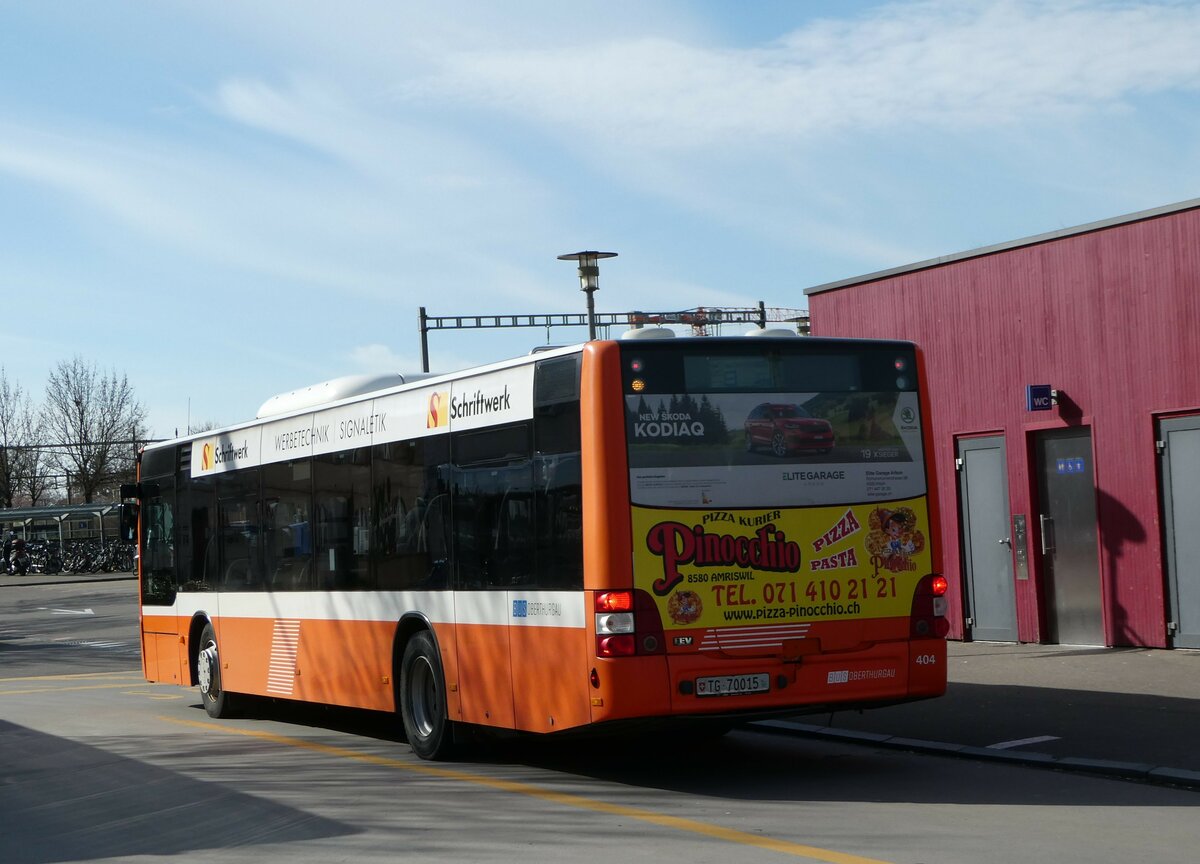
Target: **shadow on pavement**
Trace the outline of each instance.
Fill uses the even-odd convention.
[[[846,712],[797,718],[806,724],[976,747],[1047,753],[1055,757],[1121,761],[1200,771],[1200,700],[1163,696],[1104,692],[1091,689],[1073,689],[994,684],[952,683],[942,699],[861,712]]]
[[[4,763],[0,783],[0,860],[6,864],[48,864],[139,855],[165,855],[357,834],[358,829],[216,784],[195,779],[67,739],[52,736],[0,720],[0,752]]]

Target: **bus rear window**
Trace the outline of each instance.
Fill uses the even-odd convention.
[[[899,342],[811,341],[798,339],[786,344],[741,340],[622,346],[626,427],[632,500],[637,505],[661,507],[825,506],[849,502],[908,498],[924,494],[925,486],[915,348]]]
[[[712,356],[684,356],[683,361],[683,379],[685,392],[759,392],[789,389],[802,382],[822,382],[822,390],[857,391],[862,388],[862,379],[860,358],[823,355],[809,356],[767,355],[716,355]]]
[[[750,351],[743,344],[706,345],[702,351],[692,346],[632,346],[625,349],[625,381],[628,393],[635,379],[641,382],[639,393],[698,393],[843,392],[911,392],[917,389],[914,352],[910,346],[897,344],[809,349],[806,344]]]

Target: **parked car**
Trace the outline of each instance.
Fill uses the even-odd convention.
[[[773,455],[782,457],[797,452],[831,452],[834,446],[834,436],[831,424],[826,420],[814,417],[804,408],[796,404],[778,403],[761,403],[750,412],[745,421],[745,439],[747,451],[753,451],[766,446]]]

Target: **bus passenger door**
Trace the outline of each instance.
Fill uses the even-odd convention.
[[[510,656],[507,593],[498,591],[473,591],[455,593],[456,636],[458,659],[458,691],[462,714],[459,719],[467,723],[508,728],[515,726]]]
[[[175,480],[169,476],[143,482],[145,492],[140,513],[140,580],[143,670],[147,681],[181,684],[181,671],[186,661],[182,661],[176,608],[177,588],[177,574],[175,556]]]
[[[511,467],[504,465],[478,465],[467,468],[458,467],[454,470],[452,517],[454,527],[455,613],[459,679],[459,696],[463,722],[508,728],[515,724],[512,679],[508,596],[505,587],[509,574],[498,551],[504,540],[498,533]]]

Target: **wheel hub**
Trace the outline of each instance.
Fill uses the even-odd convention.
[[[216,646],[211,643],[201,651],[198,660],[198,676],[201,692],[207,694],[211,692],[218,656]]]

